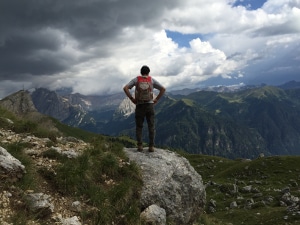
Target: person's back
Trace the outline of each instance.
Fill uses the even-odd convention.
[[[136,105],[135,115],[136,129],[136,136],[138,148],[138,152],[143,150],[142,139],[142,133],[144,118],[146,118],[148,127],[149,137],[149,151],[152,152],[154,151],[155,126],[155,115],[154,106],[157,102],[162,96],[165,92],[166,89],[156,80],[150,76],[149,77],[150,70],[148,66],[143,66],[140,71],[141,75],[133,79],[126,85],[125,85],[123,89],[128,98]],[[135,85],[135,98],[133,98],[129,91]],[[153,96],[153,90],[154,88],[159,90],[159,93],[155,99]]]
[[[153,86],[152,79],[149,75],[147,76],[138,76],[137,79],[135,94],[135,96],[137,103],[144,103],[153,100]]]

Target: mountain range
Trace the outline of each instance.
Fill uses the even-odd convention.
[[[230,158],[255,158],[262,153],[266,155],[299,155],[300,141],[300,82],[292,81],[280,86],[269,86],[264,84],[257,86],[225,87],[217,87],[206,89],[185,90],[167,93],[155,107],[156,113],[156,145],[162,147],[182,150],[190,153],[220,156]],[[35,107],[39,112],[55,118],[65,124],[93,132],[113,136],[125,135],[135,139],[134,105],[125,97],[124,93],[104,96],[86,96],[79,94],[72,94],[68,92],[52,91],[39,87],[30,94]],[[144,139],[147,143],[147,133],[145,124]]]

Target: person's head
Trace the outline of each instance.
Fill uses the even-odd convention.
[[[148,66],[144,65],[145,66],[142,66],[140,71],[141,75],[149,75],[150,71],[150,68]]]

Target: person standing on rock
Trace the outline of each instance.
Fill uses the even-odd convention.
[[[155,125],[155,115],[154,106],[158,101],[162,97],[166,90],[164,86],[163,86],[156,80],[150,76],[149,77],[150,69],[148,66],[145,65],[141,67],[140,72],[141,75],[134,78],[126,85],[125,85],[123,89],[127,97],[136,105],[135,114],[136,131],[137,147],[137,151],[143,151],[142,138],[142,133],[144,118],[146,118],[147,123],[148,127],[149,137],[149,152],[154,152]],[[153,89],[159,89],[159,94],[154,99],[153,93]],[[135,97],[132,96],[129,90],[135,86]]]

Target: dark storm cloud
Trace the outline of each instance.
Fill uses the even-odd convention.
[[[252,37],[260,37],[260,36],[264,37],[280,35],[291,34],[295,34],[299,32],[299,28],[298,28],[289,22],[285,22],[287,23],[280,24],[278,25],[266,26],[262,28],[258,29],[253,32],[252,33]]]
[[[139,26],[156,26],[164,7],[171,7],[167,3],[174,5],[168,1],[161,1],[157,0],[148,2],[138,0],[120,1],[113,1],[101,0],[95,1],[87,0],[83,1],[79,0],[28,0],[24,1],[14,0],[2,0],[0,3],[0,55],[1,59],[0,66],[0,79],[16,79],[22,74],[42,75],[46,74],[50,75],[55,73],[62,72],[78,62],[70,57],[68,60],[68,55],[62,55],[61,50],[64,40],[58,36],[57,31],[66,34],[76,42],[81,50],[88,48],[98,43],[103,45],[102,51],[97,51],[98,57],[104,56],[108,54],[105,49],[106,44],[111,42],[118,37],[121,31],[122,27]],[[40,54],[41,51],[49,54]]]
[[[27,32],[19,33],[11,33],[9,37],[5,39],[4,43],[1,48],[0,55],[1,60],[0,62],[1,78],[14,80],[15,79],[20,79],[20,75],[24,74],[28,74],[37,75],[46,73],[51,74],[55,73],[67,68],[67,64],[63,62],[62,58],[57,58],[55,52],[59,50],[60,44],[59,40],[57,40],[55,36],[47,34],[41,34],[37,32],[31,32]],[[41,50],[50,52],[54,52],[54,56],[50,54],[39,54],[40,49]]]
[[[137,0],[119,1],[97,0],[99,1],[84,0],[86,1],[78,0],[42,0],[28,0],[24,1],[12,0],[5,0],[0,2],[1,29],[8,31],[18,29],[16,30],[32,29],[32,31],[50,27],[66,31],[77,39],[103,39],[112,37],[120,32],[119,28],[126,26],[136,26],[140,25],[148,27],[152,25],[157,26],[157,23],[166,7],[175,6],[177,1],[161,1],[157,0],[149,1]]]
[[[294,43],[286,43],[286,45],[278,45],[271,50],[268,54],[269,55],[273,56],[271,61],[267,56],[251,61],[249,65],[245,70],[246,77],[245,81],[254,84],[258,82],[276,85],[282,84],[288,81],[293,80],[299,80],[299,75],[300,67],[299,63],[300,47],[299,49],[300,44],[298,42]]]

